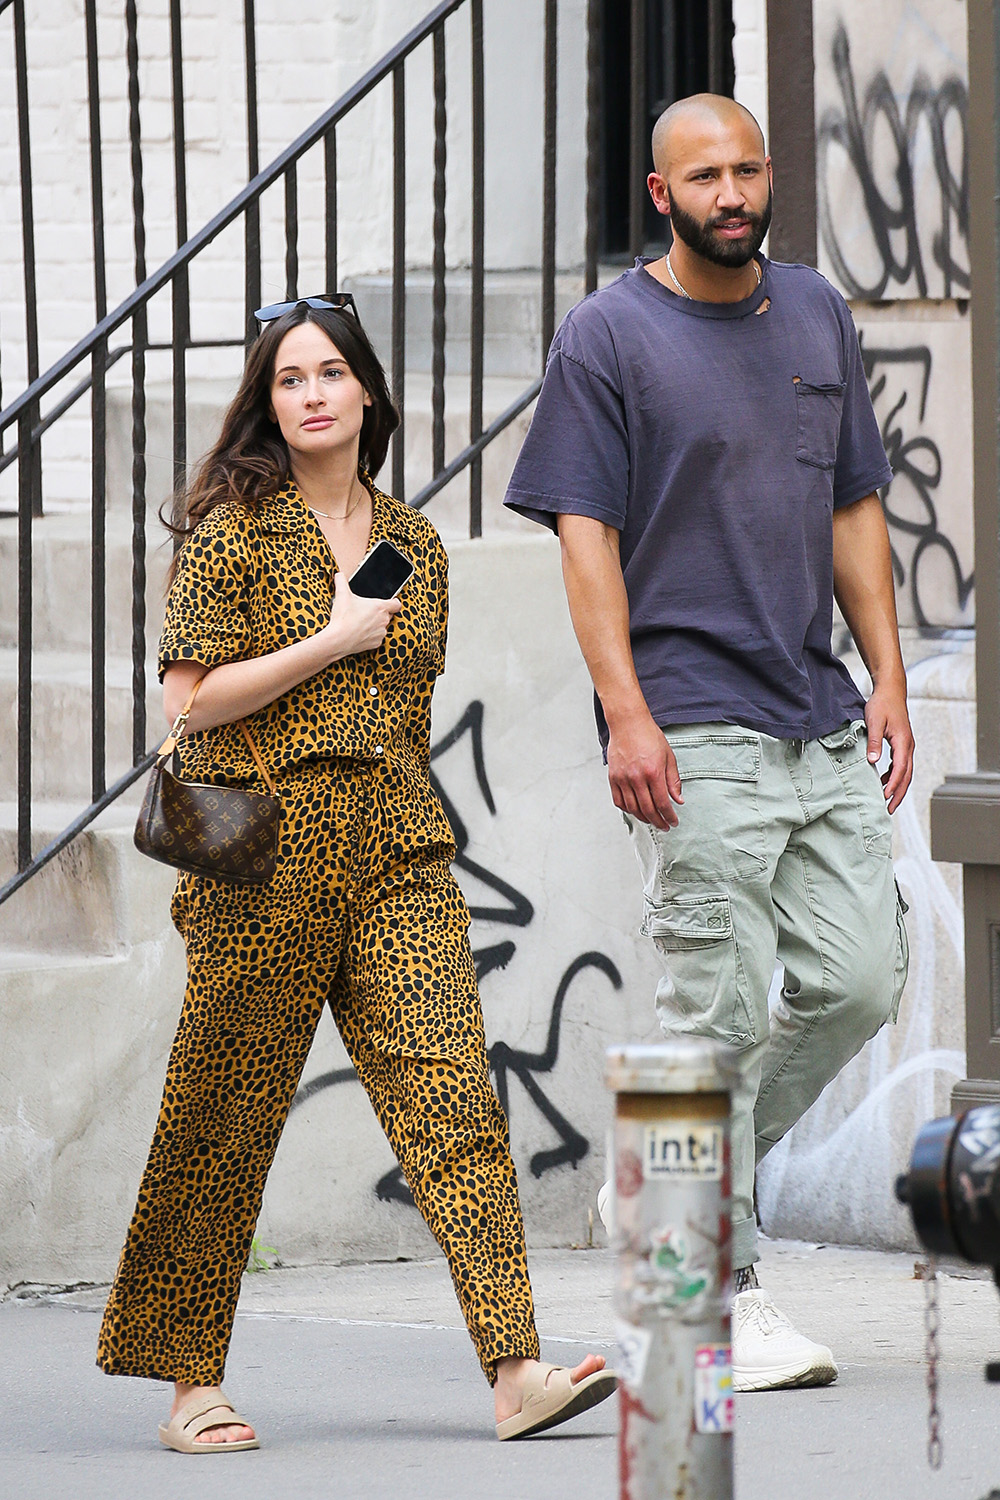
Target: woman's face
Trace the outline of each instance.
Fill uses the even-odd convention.
[[[334,343],[319,325],[308,321],[288,331],[277,348],[271,388],[271,412],[290,451],[306,456],[317,457],[353,446],[356,451],[365,408],[373,402]]]

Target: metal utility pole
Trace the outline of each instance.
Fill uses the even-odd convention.
[[[607,1084],[617,1095],[613,1145],[614,1225],[612,1240],[619,1261],[616,1309],[620,1354],[620,1500],[731,1500],[733,1406],[729,1311],[731,1277],[729,1127],[731,1090],[737,1075],[734,1049],[704,1040],[682,1039],[661,1045],[614,1048],[607,1053]]]
[[[996,0],[968,0],[970,229],[976,612],[977,768],[973,774],[949,776],[931,799],[931,841],[933,858],[963,864],[966,976],[967,1077],[953,1089],[952,1108],[957,1112],[973,1105],[1000,1101],[1000,461],[1000,145],[1000,3]]]

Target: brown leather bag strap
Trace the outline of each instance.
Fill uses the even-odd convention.
[[[158,757],[163,760],[172,755],[179,741],[185,733],[188,719],[195,700],[204,680],[210,674],[206,672],[194,685],[185,704],[172,725],[168,736],[158,751]],[[275,796],[275,787],[272,779],[261,758],[255,743],[243,719],[236,721],[247,743],[256,766],[267,786],[271,796]]]
[[[188,719],[198,693],[208,673],[206,673],[196,681],[186,702],[172,725],[167,738],[159,748],[158,757],[163,759],[171,755],[185,732]]]
[[[264,780],[271,796],[275,796],[275,787],[272,779],[259,753],[253,738],[244,721],[239,719],[238,725],[248,745],[257,768]]]

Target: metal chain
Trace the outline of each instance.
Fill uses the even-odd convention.
[[[926,1360],[927,1364],[926,1380],[929,1404],[928,1409],[928,1436],[927,1455],[930,1468],[935,1471],[941,1469],[943,1454],[943,1445],[941,1435],[941,1416],[938,1404],[938,1379],[939,1349],[938,1340],[940,1321],[936,1258],[929,1257],[924,1267],[925,1299]]]

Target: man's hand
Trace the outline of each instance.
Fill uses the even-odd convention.
[[[865,708],[868,742],[868,761],[874,765],[881,758],[884,739],[888,741],[890,748],[890,766],[881,779],[890,814],[900,805],[910,785],[913,769],[914,740],[907,712],[905,691],[897,688],[880,688],[876,686]]]
[[[614,803],[619,809],[640,820],[665,831],[677,825],[678,817],[673,804],[683,804],[681,782],[675,757],[663,733],[647,713],[615,726],[611,732],[608,747],[608,772]]]

